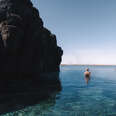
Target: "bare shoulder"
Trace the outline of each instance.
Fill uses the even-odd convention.
[[[86,72],[88,71],[84,72],[84,74],[88,73]]]
[[[83,73],[85,74],[83,75],[91,75],[91,72],[87,71]]]

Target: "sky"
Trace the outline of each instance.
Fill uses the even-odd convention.
[[[40,15],[42,18],[44,22],[44,26],[48,28],[51,32],[57,36],[58,45],[61,46],[64,52],[63,58],[62,60],[62,64],[116,64],[116,0],[32,0],[33,3],[35,7],[39,9]]]

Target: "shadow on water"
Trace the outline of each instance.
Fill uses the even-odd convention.
[[[23,79],[16,81],[18,80],[2,80],[0,87],[0,94],[1,92],[0,101],[0,114],[4,114],[17,111],[25,108],[31,106],[38,104],[43,101],[50,99],[52,99],[51,101],[52,103],[50,104],[54,105],[55,104],[56,96],[61,90],[62,89],[60,80],[52,80],[53,76],[56,74],[49,74],[49,79],[46,78],[46,80],[42,79],[25,79],[21,80]],[[57,72],[56,75],[56,76],[59,76]],[[45,74],[42,78],[45,76],[48,76],[46,75]],[[51,75],[51,79],[50,80],[50,75]],[[60,77],[56,77],[58,78]],[[7,86],[6,84],[7,82]]]

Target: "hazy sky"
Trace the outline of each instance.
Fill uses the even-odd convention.
[[[42,18],[44,22],[44,26],[48,28],[48,29],[52,31],[52,33],[56,34],[58,43],[63,49],[64,50],[64,54],[62,64],[116,64],[116,0],[32,0],[35,6],[39,9],[40,13],[40,15]]]

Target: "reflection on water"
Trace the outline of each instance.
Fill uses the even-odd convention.
[[[23,116],[28,116],[32,114],[36,116],[36,114],[41,115],[43,110],[48,111],[49,107],[50,107],[54,106],[56,98],[56,96],[57,92],[53,92],[55,93],[52,93],[50,97],[48,97],[50,98],[44,101],[43,99],[40,103],[39,95],[37,93],[35,94],[29,94],[29,96],[27,95],[21,94],[17,96],[12,96],[12,99],[11,97],[7,99],[0,104],[0,113],[2,113],[2,115],[0,116],[20,116],[18,115]],[[11,113],[3,114],[3,113],[7,112],[5,111],[9,112]],[[37,105],[38,104],[40,105]]]
[[[16,80],[15,79],[8,80],[2,79],[2,81],[0,87],[0,94],[1,92],[0,101],[0,114],[3,115],[3,114],[7,116],[16,115],[27,115],[27,111],[29,111],[30,107],[33,106],[32,109],[37,104],[41,104],[41,102],[44,101],[48,102],[48,98],[49,99],[49,103],[53,105],[54,103],[55,105],[56,95],[60,90],[61,92],[61,84],[59,78],[59,73],[57,72],[52,72],[54,73],[50,73],[42,75],[41,74],[41,79],[40,77],[38,81],[38,78],[27,78],[27,77]],[[23,114],[18,112],[23,112]],[[40,112],[41,110],[37,111]],[[42,103],[43,104],[44,102]],[[47,107],[46,108],[47,110]],[[11,113],[8,113],[9,112]]]
[[[116,89],[115,91],[116,85],[116,66],[65,66],[61,66],[61,70],[60,77],[62,84],[62,91],[59,93],[55,93],[47,100],[40,102],[39,101],[37,105],[27,106],[20,110],[2,115],[0,116],[116,116]],[[88,67],[90,67],[89,68],[91,72],[91,78],[90,82],[86,85],[83,74],[84,72],[85,67],[86,68]],[[32,96],[36,96],[38,95],[34,95]]]
[[[46,109],[50,108],[47,106],[51,106],[50,107],[54,105],[56,103],[55,101],[58,97],[56,99],[56,94],[58,94],[58,91],[54,91],[54,93],[52,90],[52,92],[48,94],[48,93],[42,95],[36,92],[37,93],[33,92],[29,93],[23,92],[25,93],[20,92],[22,93],[12,94],[14,93],[10,94],[1,94],[2,97],[0,97],[0,114],[4,114],[5,115],[0,115],[1,116],[14,116],[14,114],[18,114],[16,115],[18,116],[20,112],[23,112],[23,115],[27,115],[28,116],[27,113],[27,111],[29,115],[30,111],[32,112],[35,108],[38,109],[38,114],[40,114],[42,109],[46,110]],[[12,113],[7,113],[6,115],[6,112],[10,112]],[[39,106],[36,104],[40,104]]]

